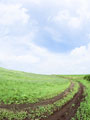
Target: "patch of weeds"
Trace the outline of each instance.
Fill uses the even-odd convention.
[[[55,102],[54,104],[50,104],[43,106],[39,106],[35,109],[31,111],[30,109],[30,115],[29,113],[30,118],[32,118],[34,120],[36,118],[40,119],[41,118],[45,118],[52,114],[53,114],[53,112],[59,109],[66,103],[68,103],[66,102],[73,98],[73,96],[77,93],[79,88],[79,85],[76,81],[75,84],[73,91],[68,94],[69,95],[64,98]],[[75,105],[73,104],[72,104],[73,106]]]
[[[9,120],[15,119],[18,120],[22,120],[26,118],[27,117],[27,113],[23,111],[19,112],[16,112],[15,114],[15,112],[3,109],[0,109],[0,120],[4,120],[5,118]]]

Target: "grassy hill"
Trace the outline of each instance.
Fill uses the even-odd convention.
[[[61,117],[60,115],[59,118],[66,117],[65,119],[67,120],[70,116],[73,117],[71,120],[77,120],[75,119],[82,120],[89,120],[90,116],[89,112],[90,110],[90,94],[89,96],[90,88],[90,82],[83,79],[84,75],[44,75],[29,73],[11,70],[0,68],[0,120],[43,120],[42,118],[44,118],[44,120],[56,120],[58,119],[57,113],[59,112],[59,116],[61,113]],[[84,101],[82,101],[82,98],[84,98]],[[74,113],[70,111],[75,111]],[[65,111],[66,112],[61,112],[64,111]],[[79,102],[79,106],[78,104]],[[53,116],[54,114],[54,118]]]
[[[69,81],[66,79],[58,77],[51,75],[41,75],[29,73],[22,72],[18,71],[14,71],[1,68],[0,69],[0,100],[1,104],[2,102],[6,104],[10,104],[15,103],[15,104],[24,103],[34,103],[44,99],[50,98],[58,94],[64,90],[70,85],[70,81]]]

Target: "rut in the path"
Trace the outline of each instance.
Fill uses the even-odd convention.
[[[84,87],[80,82],[79,85],[80,87],[78,92],[74,95],[73,99],[72,99],[69,101],[63,106],[58,110],[54,112],[54,113],[47,118],[45,119],[40,119],[43,120],[71,120],[71,118],[75,116],[76,113],[78,108],[79,107],[81,102],[84,98],[84,94],[83,96],[84,91]]]

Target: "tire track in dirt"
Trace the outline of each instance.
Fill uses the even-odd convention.
[[[0,104],[0,108],[4,109],[15,110],[21,110],[26,108],[30,108],[28,107],[33,108],[34,108],[38,106],[49,105],[47,104],[52,104],[57,101],[64,98],[65,97],[73,90],[74,86],[74,82],[71,81],[71,83],[69,87],[63,92],[56,96],[52,98],[41,101],[37,103],[31,104],[12,104],[8,105],[4,104],[5,103]]]
[[[51,115],[47,118],[44,119],[43,117],[41,120],[71,120],[71,118],[75,116],[76,113],[78,108],[80,105],[80,104],[84,99],[84,94],[83,96],[84,91],[84,87],[80,82],[79,84],[80,88],[79,86],[79,91],[74,95],[73,99],[72,99],[65,104],[58,110],[57,110]]]

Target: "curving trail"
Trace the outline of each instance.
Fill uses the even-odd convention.
[[[42,118],[39,120],[71,120],[72,117],[74,117],[77,111],[78,107],[79,107],[81,102],[83,101],[84,97],[83,92],[84,94],[84,87],[80,82],[79,84],[79,89],[78,91],[71,100],[70,100],[59,109],[58,108],[55,112],[54,110],[54,113],[47,118]],[[2,103],[1,105],[0,103],[0,108],[5,109],[12,110],[10,111],[22,110],[27,109],[28,112],[28,108],[32,108],[31,109],[35,108],[39,106],[43,106],[45,105],[52,104],[57,101],[64,98],[65,97],[73,90],[74,86],[74,82],[71,81],[71,83],[69,87],[69,89],[68,87],[65,91],[58,95],[52,98],[41,101],[39,103],[31,104],[16,104],[6,105]],[[31,120],[27,118],[26,118],[25,120]]]
[[[71,81],[71,83],[69,87],[63,92],[56,96],[52,98],[41,101],[37,103],[31,104],[13,104],[7,105],[2,103],[1,105],[0,103],[0,108],[3,108],[11,110],[23,110],[23,109],[31,107],[32,108],[39,106],[48,105],[48,104],[52,104],[57,101],[64,98],[65,97],[69,94],[72,89],[73,91],[74,86],[74,82]]]
[[[84,98],[84,94],[83,96],[84,91],[84,87],[80,82],[79,84],[80,88],[79,86],[79,91],[74,95],[73,99],[72,99],[69,101],[63,106],[58,110],[56,111],[51,115],[47,118],[43,119],[40,120],[71,120],[72,117],[74,117],[77,111],[78,107],[79,107],[81,102]]]

